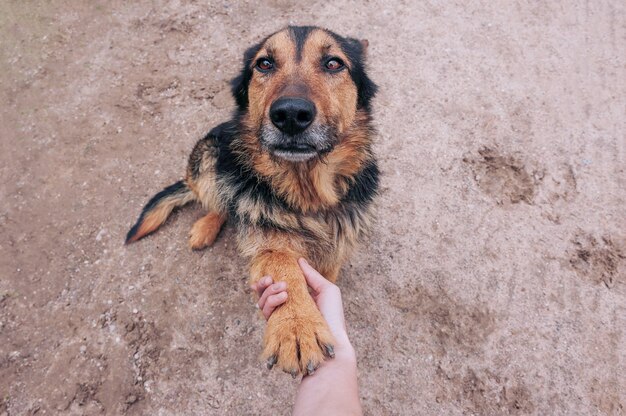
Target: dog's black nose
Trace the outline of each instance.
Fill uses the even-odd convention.
[[[316,114],[316,109],[314,104],[310,101],[303,98],[285,97],[277,100],[271,105],[269,114],[272,122],[276,127],[285,133],[290,135],[294,135],[303,131],[313,122]]]

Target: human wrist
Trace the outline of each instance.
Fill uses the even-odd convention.
[[[356,363],[356,353],[346,334],[336,337],[336,343],[334,352],[335,354],[335,360],[339,361],[352,362]]]
[[[315,373],[325,374],[327,376],[330,374],[351,374],[356,372],[357,365],[356,354],[354,349],[350,343],[349,343],[336,346],[332,358],[325,360],[320,367],[320,371]]]
[[[338,329],[335,327],[331,327],[331,332],[335,339],[334,347],[336,351],[342,349],[351,349],[352,347],[345,328]]]

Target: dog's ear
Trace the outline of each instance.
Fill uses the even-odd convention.
[[[357,87],[358,95],[358,107],[369,109],[371,100],[375,95],[377,91],[377,86],[368,76],[365,69],[366,52],[370,42],[366,40],[359,40],[352,38],[342,38],[340,41],[342,48],[352,63],[353,67],[351,73],[352,78]]]
[[[257,54],[264,42],[262,42],[247,49],[244,54],[243,61],[243,67],[240,74],[231,81],[231,91],[239,110],[245,110],[248,105],[248,89],[250,81],[252,77],[252,60]]]
[[[369,46],[369,41],[366,39],[362,39],[359,41],[361,44],[363,57],[366,57],[367,55],[367,50]]]

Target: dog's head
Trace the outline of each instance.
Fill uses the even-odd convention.
[[[291,162],[302,162],[332,151],[346,130],[352,125],[359,110],[369,110],[370,101],[376,92],[376,85],[368,78],[364,68],[365,50],[368,42],[340,36],[330,31],[315,27],[289,27],[270,36],[260,43],[247,50],[244,56],[244,67],[240,76],[233,81],[233,91],[241,116],[248,127],[254,130],[262,148],[278,158]]]

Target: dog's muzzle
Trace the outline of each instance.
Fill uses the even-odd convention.
[[[333,138],[328,127],[315,123],[316,109],[314,103],[303,98],[293,97],[284,97],[275,101],[271,106],[269,112],[270,124],[266,122],[261,131],[261,142],[273,155],[291,162],[301,162],[306,161],[320,154],[327,152],[332,148]]]

